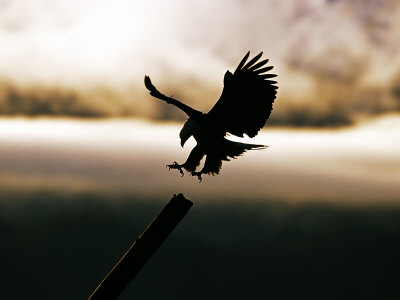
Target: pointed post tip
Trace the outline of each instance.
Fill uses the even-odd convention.
[[[171,201],[178,202],[183,202],[181,203],[185,202],[188,204],[186,205],[192,206],[193,204],[193,202],[185,198],[185,196],[181,193],[177,194],[179,195],[174,194],[174,195],[171,200]]]

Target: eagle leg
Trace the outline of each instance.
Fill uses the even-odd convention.
[[[173,164],[168,165],[166,166],[169,170],[174,169],[178,169],[181,175],[182,178],[184,175],[184,171],[183,173],[182,166],[184,165],[180,165],[175,161],[174,160]]]
[[[202,182],[202,178],[201,175],[204,174],[200,171],[201,172],[192,171],[191,174],[191,176],[197,176],[199,180],[199,183]]]

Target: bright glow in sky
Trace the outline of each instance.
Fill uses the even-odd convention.
[[[110,192],[115,191],[157,196],[182,192],[188,197],[210,200],[225,199],[244,199],[283,200],[292,202],[313,201],[365,204],[372,203],[399,203],[400,183],[400,117],[392,116],[346,130],[286,130],[278,129],[262,131],[252,142],[267,144],[269,148],[262,151],[251,151],[239,159],[224,163],[220,176],[204,176],[203,182],[199,184],[196,178],[186,175],[182,179],[176,170],[167,171],[165,165],[174,161],[183,162],[194,145],[193,140],[180,149],[178,133],[181,126],[172,124],[164,126],[136,121],[113,120],[85,122],[79,121],[39,119],[35,120],[19,119],[0,119],[0,136],[2,143],[0,162],[0,181],[3,188],[18,187],[19,189],[45,187],[63,190],[86,190]]]
[[[320,0],[298,1],[294,0],[276,1],[180,1],[176,0],[166,1],[155,0],[143,1],[118,0],[112,1],[74,0],[38,1],[15,0],[1,1],[0,20],[0,76],[10,77],[18,81],[34,80],[78,85],[82,83],[102,81],[113,85],[130,84],[147,73],[157,75],[174,73],[177,77],[191,75],[209,83],[221,83],[221,74],[229,66],[234,64],[247,50],[264,51],[281,73],[285,72],[289,82],[291,77],[285,66],[288,60],[300,58],[311,68],[316,68],[316,63],[329,52],[336,52],[335,64],[326,64],[334,72],[344,72],[350,61],[366,60],[379,75],[376,79],[387,80],[395,70],[396,62],[400,62],[400,56],[397,51],[400,41],[398,32],[400,16],[400,7],[397,2],[350,4],[345,1],[332,2]],[[374,28],[374,23],[385,22],[385,27]],[[380,45],[374,44],[373,38],[379,39]]]

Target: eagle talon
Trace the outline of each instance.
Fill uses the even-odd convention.
[[[202,173],[201,172],[197,172],[193,171],[192,173],[191,171],[191,176],[197,176],[199,180],[199,183],[202,182],[202,176],[201,178]]]
[[[181,175],[182,178],[184,175],[184,173],[182,169],[182,165],[180,165],[175,161],[174,160],[173,164],[167,165],[166,166],[169,170],[174,169],[178,169]]]

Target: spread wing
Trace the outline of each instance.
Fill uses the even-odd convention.
[[[269,79],[277,76],[273,74],[267,74],[273,67],[263,67],[268,61],[268,59],[257,62],[262,57],[262,52],[246,63],[250,53],[249,51],[241,61],[233,74],[227,71],[224,77],[224,87],[220,98],[207,115],[208,120],[215,129],[225,134],[228,132],[242,138],[244,133],[250,137],[256,136],[258,132],[265,124],[270,115],[276,95],[276,91],[278,87],[274,85],[278,82]]]

